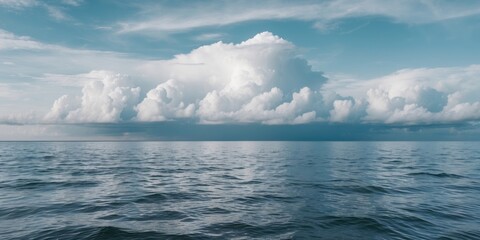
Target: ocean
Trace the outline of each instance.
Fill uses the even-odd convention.
[[[192,142],[0,142],[0,239],[480,239],[480,142],[203,142]]]

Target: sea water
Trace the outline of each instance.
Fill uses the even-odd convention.
[[[480,239],[480,143],[476,142],[0,142],[0,239],[261,239],[463,239]]]

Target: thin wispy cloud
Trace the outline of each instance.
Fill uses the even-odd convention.
[[[38,4],[38,1],[36,0],[0,0],[0,6],[15,8],[21,8],[34,6]]]
[[[203,27],[222,26],[251,21],[264,20],[297,20],[314,22],[313,26],[323,29],[327,28],[328,24],[336,20],[347,18],[367,16],[381,16],[389,18],[395,21],[410,24],[422,24],[476,15],[480,14],[480,3],[473,1],[468,1],[456,4],[446,1],[416,1],[412,0],[398,1],[362,0],[363,1],[331,0],[329,1],[264,1],[260,2],[244,1],[212,1],[172,7],[159,4],[148,4],[143,11],[141,18],[120,22],[120,33],[157,31],[164,32],[180,32]]]
[[[62,0],[62,3],[67,5],[76,6],[76,7],[82,5],[84,1],[82,0]]]
[[[0,50],[8,50],[29,49],[43,49],[48,48],[48,45],[40,43],[31,39],[31,38],[24,36],[17,36],[14,34],[10,32],[0,29]]]
[[[193,38],[198,41],[204,41],[202,42],[208,41],[212,41],[219,40],[225,35],[221,33],[204,33],[199,35],[198,35]]]
[[[68,17],[64,11],[61,8],[53,6],[47,5],[45,7],[48,12],[49,16],[57,20],[64,20],[68,19]]]
[[[69,20],[71,17],[67,14],[66,9],[69,7],[76,7],[80,6],[83,2],[83,0],[66,0],[55,2],[46,1],[38,0],[0,0],[0,7],[7,7],[5,8],[15,9],[19,11],[29,8],[37,8],[42,9],[46,12],[48,16],[57,21]]]

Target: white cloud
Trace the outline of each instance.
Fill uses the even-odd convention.
[[[312,70],[307,61],[301,57],[293,44],[266,31],[238,44],[219,42],[197,48],[189,53],[177,55],[170,60],[150,61],[121,61],[115,71],[95,71],[84,74],[45,74],[36,78],[40,81],[52,83],[73,89],[83,86],[81,94],[61,93],[44,119],[48,122],[107,122],[130,121],[167,121],[187,118],[200,123],[256,122],[267,124],[294,124],[318,121],[393,124],[422,124],[480,120],[480,102],[479,89],[480,65],[463,67],[404,69],[383,77],[367,80],[348,79],[344,81],[332,78],[327,84],[321,73]],[[28,49],[33,44],[43,51],[60,52],[76,54],[76,63],[85,63],[84,69],[97,65],[101,67],[118,64],[116,56],[96,54],[99,59],[83,58],[86,52],[37,43],[29,39],[3,33],[14,41],[8,49],[14,50],[16,46]],[[0,91],[4,98],[13,96],[11,84],[2,84]],[[24,65],[20,59],[12,59],[16,64],[8,67]],[[133,73],[132,79],[116,72]],[[146,92],[141,92],[140,85]],[[10,117],[11,122],[17,119]]]
[[[478,80],[480,76],[480,65],[472,65],[467,67],[404,69],[383,77],[366,81],[347,81],[349,85],[325,85],[326,91],[334,91],[343,96],[352,96],[356,98],[365,100],[365,115],[361,120],[365,122],[373,122],[403,124],[441,123],[459,121],[478,120],[480,116],[478,109],[480,102],[480,97],[477,93],[480,88]],[[361,107],[358,111],[363,111]]]
[[[134,105],[137,101],[140,91],[140,87],[129,87],[125,76],[104,71],[92,71],[88,77],[97,79],[88,82],[83,88],[81,97],[73,97],[65,95],[55,101],[50,111],[45,117],[47,121],[63,121],[75,123],[80,122],[117,122],[122,120],[122,114],[128,114],[128,111],[132,111]]]
[[[133,58],[121,53],[102,51],[75,49],[57,45],[43,43],[35,40],[27,36],[19,36],[7,31],[0,29],[0,49],[3,59],[8,60],[2,63],[6,65],[10,65],[8,71],[4,69],[0,68],[0,78],[6,78],[12,75],[18,75],[22,74],[27,75],[31,78],[55,82],[53,81],[63,82],[65,86],[69,79],[76,81],[77,79],[75,75],[79,73],[89,72],[93,69],[106,69],[117,72],[123,71],[129,74],[133,72],[132,67],[148,61]]]
[[[303,123],[315,121],[316,115],[314,104],[317,102],[314,95],[315,93],[309,87],[304,87],[298,92],[294,92],[292,95],[292,100],[289,102],[285,102],[278,106],[273,112],[273,118],[267,120],[266,123],[273,123],[277,124],[284,123]]]
[[[480,14],[480,3],[476,1],[455,2],[428,0],[423,1],[411,0],[396,1],[368,0],[353,1],[349,0],[329,0],[327,1],[220,1],[203,2],[191,7],[191,3],[187,6],[147,5],[141,15],[150,17],[145,19],[127,21],[120,23],[122,33],[131,32],[169,32],[186,31],[197,28],[213,26],[221,26],[250,21],[261,20],[295,19],[306,21],[313,21],[315,28],[328,29],[329,22],[345,18],[367,16],[384,16],[399,22],[414,24],[428,23]]]
[[[74,6],[76,7],[81,5],[84,1],[85,0],[62,0],[62,3],[67,5]]]
[[[68,17],[64,11],[60,8],[55,6],[47,5],[45,5],[45,9],[46,9],[50,17],[51,17],[57,20],[64,20],[68,19]]]
[[[273,88],[268,92],[264,92],[252,98],[251,101],[246,101],[243,105],[226,112],[224,103],[232,100],[223,95],[219,95],[216,91],[209,93],[200,103],[198,113],[201,122],[208,123],[241,122],[259,122],[267,124],[296,124],[317,121],[316,106],[319,99],[315,99],[316,95],[310,88],[304,87],[298,92],[294,92],[291,96],[284,96],[281,90],[277,88]],[[292,99],[286,102],[285,99]]]
[[[0,0],[0,6],[4,6],[14,8],[20,8],[33,6],[38,4],[39,3],[35,0]]]
[[[317,120],[316,110],[321,99],[318,91],[325,78],[318,72],[312,71],[306,61],[298,56],[293,44],[268,32],[264,32],[238,44],[229,44],[220,42],[200,47],[187,54],[181,54],[170,60],[148,62],[137,68],[147,79],[156,79],[158,85],[146,93],[146,97],[135,106],[137,121],[162,121],[183,118],[194,118],[201,122],[208,123],[244,122],[285,123],[297,123]],[[119,117],[119,111],[113,112],[114,107],[107,105],[106,110],[97,109],[106,104],[105,96],[110,94],[112,87],[96,87],[101,81],[95,80],[89,82],[83,89],[82,104],[77,107],[79,100],[71,97],[63,96],[55,102],[46,119],[76,122],[130,120]],[[83,82],[99,75],[91,73],[74,76],[56,75],[44,76],[48,80],[64,84],[63,78],[68,82]],[[132,88],[126,88],[120,95],[132,92]],[[85,98],[92,99],[89,103],[85,102]]]
[[[204,33],[194,37],[195,40],[200,41],[208,41],[217,40],[221,39],[224,35],[221,33]]]
[[[4,30],[0,29],[0,50],[11,50],[32,49],[43,49],[47,47],[47,45],[43,44],[40,43],[33,40],[28,37],[22,36],[17,36],[12,33],[8,32]]]
[[[350,120],[352,116],[355,112],[359,111],[358,106],[354,100],[350,99],[338,99],[333,102],[333,108],[330,112],[330,121],[335,122],[346,122]]]
[[[135,76],[134,80],[128,80],[133,86],[137,86],[140,81],[144,80],[134,67],[149,61],[130,57],[125,54],[112,52],[75,49],[57,45],[43,43],[26,36],[20,36],[0,29],[0,54],[3,64],[0,68],[0,81],[2,85],[0,107],[0,117],[15,114],[21,115],[24,111],[29,111],[34,106],[35,111],[45,114],[55,99],[65,94],[74,96],[88,81],[92,80],[88,74],[93,69],[100,69]]]
[[[67,7],[76,7],[80,6],[83,2],[83,0],[64,0],[55,2],[53,1],[49,2],[45,1],[31,0],[0,0],[0,8],[2,6],[18,10],[35,7],[41,8],[47,12],[49,16],[55,20],[66,20],[71,18],[66,14],[65,9]]]
[[[305,60],[298,57],[294,45],[287,41],[268,32],[264,32],[238,44],[229,44],[221,42],[200,47],[187,54],[177,55],[173,60],[151,62],[141,67],[142,72],[158,78],[173,79],[187,87],[183,87],[173,92],[182,92],[183,99],[171,101],[182,108],[194,103],[198,108],[195,115],[202,122],[211,123],[234,122],[252,122],[256,121],[278,123],[287,122],[292,123],[303,114],[315,110],[302,105],[313,105],[305,102],[318,89],[325,79],[319,72],[312,71],[310,67]],[[147,103],[153,107],[149,96],[139,108],[139,119],[168,119],[168,116],[144,117],[143,112],[159,112],[158,110],[146,109]],[[254,109],[260,109],[264,112],[254,112]],[[161,109],[169,109],[167,106]],[[305,121],[301,119],[297,121]]]
[[[168,80],[167,82],[160,84],[155,88],[149,91],[141,103],[136,106],[137,116],[137,120],[142,121],[164,121],[169,119],[193,117],[196,105],[192,104],[186,105],[183,101],[184,97],[182,92],[184,88],[176,80]]]

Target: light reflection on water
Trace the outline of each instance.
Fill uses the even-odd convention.
[[[20,238],[47,239],[51,238],[120,239],[180,237],[191,238],[288,238],[397,238],[428,239],[442,237],[461,239],[479,238],[480,212],[477,205],[480,200],[480,151],[476,142],[49,142],[7,143],[0,143],[0,236],[7,239]]]

